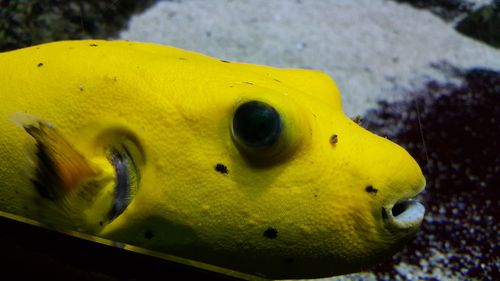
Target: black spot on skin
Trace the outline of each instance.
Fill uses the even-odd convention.
[[[215,170],[218,172],[223,174],[227,174],[229,173],[228,169],[225,165],[218,163],[217,165],[216,163]]]
[[[232,63],[230,61],[222,60],[220,60],[220,62],[227,63]]]
[[[40,62],[40,64],[39,62],[37,66],[39,67],[42,67],[44,64]]]
[[[330,138],[329,142],[330,142],[331,145],[334,145],[338,143],[338,136],[337,134],[333,134]]]
[[[365,190],[367,192],[374,195],[378,192],[378,189],[376,189],[372,186],[370,185],[366,187]]]
[[[247,81],[243,82],[244,83],[250,85],[255,85],[253,83],[249,82],[245,82]]]
[[[293,264],[295,262],[295,258],[289,257],[291,258],[287,258],[283,260],[285,261],[282,261],[286,264]]]
[[[99,225],[102,226],[103,226],[103,221],[99,221]]]
[[[153,238],[154,236],[153,232],[150,230],[148,230],[144,232],[144,237],[149,240]]]
[[[277,238],[278,234],[278,230],[272,227],[267,228],[263,233],[263,236],[267,238],[273,239]]]
[[[314,194],[314,197],[317,198],[318,196],[318,194]]]
[[[188,59],[181,57],[177,59],[184,61]]]
[[[95,44],[90,44],[89,46],[93,47],[97,47],[99,45]]]
[[[281,81],[277,79],[274,78],[273,80],[277,82],[281,83]]]

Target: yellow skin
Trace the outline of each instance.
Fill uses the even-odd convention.
[[[403,148],[362,128],[342,113],[340,96],[334,82],[326,75],[318,71],[283,69],[222,61],[195,53],[165,46],[133,42],[97,41],[66,41],[46,44],[0,54],[0,210],[35,219],[56,228],[72,229],[245,272],[256,273],[273,278],[300,278],[328,276],[356,271],[375,263],[398,250],[418,229],[423,213],[410,222],[399,222],[383,214],[383,208],[390,210],[397,202],[413,197],[425,188],[425,180],[417,163]],[[242,103],[256,100],[272,105],[281,117],[283,129],[278,141],[266,148],[252,148],[239,143],[232,130],[233,114]],[[110,147],[126,147],[138,174],[130,203],[124,212],[113,218],[109,217],[117,175],[109,155]],[[45,162],[37,160],[37,148],[42,146],[56,166],[45,167],[45,173],[56,177],[57,184],[45,188],[54,194],[51,200],[41,195],[33,185]],[[227,171],[216,171],[217,164],[225,165]]]

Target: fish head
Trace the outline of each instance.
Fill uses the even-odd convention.
[[[320,277],[357,271],[377,263],[399,250],[417,231],[424,214],[423,205],[411,199],[423,190],[426,183],[419,166],[406,150],[387,139],[371,133],[349,118],[342,112],[340,95],[333,81],[326,75],[316,71],[279,69],[235,63],[222,63],[209,78],[201,77],[184,92],[193,94],[174,99],[175,112],[163,116],[160,120],[175,116],[177,120],[166,126],[158,122],[154,135],[140,137],[148,158],[139,191],[124,213],[103,230],[103,235],[119,240],[133,239],[133,243],[178,254],[230,268],[274,278]]]

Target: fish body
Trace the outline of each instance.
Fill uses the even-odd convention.
[[[417,231],[424,214],[422,205],[410,199],[423,190],[426,182],[417,163],[403,148],[364,129],[343,114],[338,90],[331,78],[319,71],[277,68],[224,61],[172,47],[137,42],[88,40],[55,42],[0,54],[0,210],[32,218],[55,228],[75,230],[233,269],[274,278],[302,278],[321,277],[347,273],[362,269],[397,251]]]

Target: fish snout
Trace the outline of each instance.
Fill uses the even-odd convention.
[[[394,231],[411,232],[418,229],[424,219],[425,211],[424,205],[418,200],[418,195],[425,190],[426,183],[425,179],[418,165],[412,158],[409,161],[411,165],[406,166],[405,172],[396,173],[403,177],[407,184],[402,184],[402,181],[398,181],[397,185],[393,185],[396,182],[391,182],[391,185],[389,186],[390,194],[386,199],[381,202],[382,206],[381,210],[384,227],[390,231]],[[393,179],[398,177],[395,175]]]
[[[390,176],[388,190],[392,191],[386,199],[382,201],[382,217],[385,228],[391,231],[397,231],[410,232],[418,229],[424,219],[425,211],[424,205],[418,201],[418,195],[425,190],[426,181],[416,161],[408,155],[401,158],[406,160],[407,165],[400,165],[404,168]]]
[[[366,134],[364,140],[365,142],[363,154],[362,168],[369,176],[372,189],[368,190],[379,203],[377,207],[377,216],[382,218],[383,227],[391,232],[400,233],[407,233],[412,232],[418,229],[422,222],[425,214],[425,207],[417,199],[417,195],[421,193],[425,188],[426,182],[425,178],[419,165],[416,161],[404,148],[389,140],[372,134]]]

